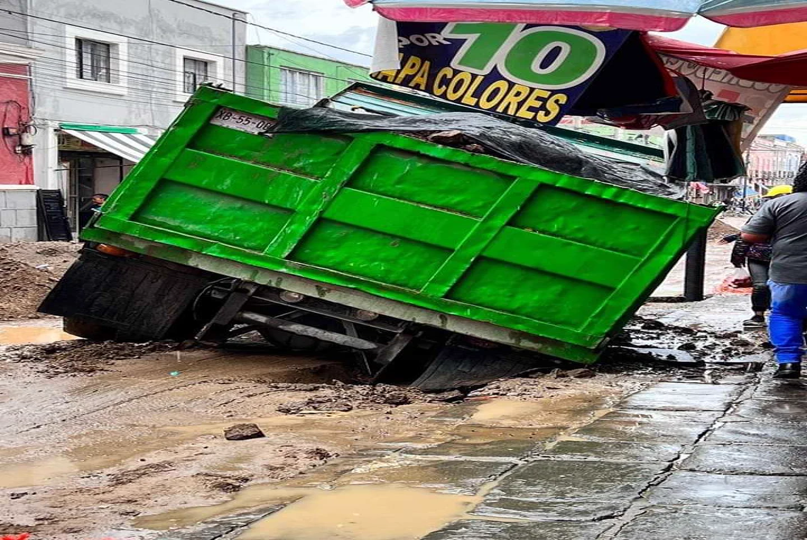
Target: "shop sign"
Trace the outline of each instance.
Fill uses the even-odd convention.
[[[448,101],[485,111],[552,125],[561,119],[630,34],[627,30],[603,30],[573,27],[494,23],[415,23],[399,22],[397,26],[400,69],[378,72],[371,75],[377,80],[418,90]]]

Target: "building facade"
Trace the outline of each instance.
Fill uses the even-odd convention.
[[[176,118],[191,93],[202,83],[220,84],[238,92],[244,92],[246,24],[246,13],[200,0],[135,0],[0,0],[0,25],[10,41],[41,52],[31,66],[33,137],[32,162],[34,183],[40,188],[61,190],[66,199],[69,217],[74,226],[80,224],[82,214],[93,193],[112,191],[163,130]]]
[[[355,82],[371,82],[367,67],[325,58],[303,54],[274,47],[249,45],[247,49],[247,72],[246,76],[247,96],[278,104],[295,107],[310,107],[323,98],[335,94]]]
[[[0,133],[2,140],[0,147],[0,242],[37,240],[36,188],[34,182],[32,152],[32,140],[36,129],[32,119],[31,64],[42,52],[26,45],[25,41],[19,38],[20,31],[25,30],[21,20],[0,31],[0,106],[2,107]]]
[[[761,135],[755,139],[747,153],[748,182],[750,187],[758,193],[763,194],[772,186],[782,184],[791,184],[805,158],[805,148],[795,142],[795,138],[785,135]]]

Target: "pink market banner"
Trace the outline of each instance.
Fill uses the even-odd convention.
[[[597,26],[648,31],[676,31],[685,26],[693,16],[699,15],[730,26],[747,27],[762,26],[792,22],[807,21],[807,0],[344,0],[351,8],[370,3],[382,17],[398,21],[427,22],[501,22],[582,26]]]

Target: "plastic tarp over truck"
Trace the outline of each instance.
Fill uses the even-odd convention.
[[[269,104],[204,87],[105,205],[103,215],[83,234],[84,238],[223,275],[280,288],[422,324],[581,362],[594,361],[609,337],[619,330],[684,252],[691,240],[714,220],[715,210],[444,146],[393,133],[265,133],[280,111]]]

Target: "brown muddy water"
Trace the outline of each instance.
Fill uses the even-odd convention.
[[[238,538],[245,540],[255,539],[316,540],[327,538],[350,540],[414,540],[465,516],[496,483],[484,481],[470,491],[450,488],[450,473],[443,465],[459,456],[453,450],[473,452],[491,442],[513,440],[530,445],[555,439],[566,429],[584,424],[610,409],[603,408],[614,396],[602,393],[598,395],[568,396],[531,402],[505,399],[484,400],[447,407],[425,421],[432,429],[384,444],[402,447],[427,448],[437,445],[446,447],[447,455],[427,456],[411,456],[396,454],[360,459],[335,474],[311,475],[305,483],[306,475],[292,481],[279,484],[259,484],[248,487],[222,504],[180,509],[138,518],[132,523],[136,527],[155,530],[181,529],[202,522],[252,509],[281,505],[288,506],[254,524]],[[559,417],[564,419],[565,426],[557,426]],[[301,433],[306,432],[306,425],[299,425]]]
[[[67,333],[56,327],[48,326],[2,326],[0,329],[0,346],[5,345],[38,344],[45,344],[60,341],[79,339],[77,337]]]
[[[55,540],[109,536],[107,531],[138,531],[138,538],[149,539],[167,529],[180,529],[228,515],[278,505],[286,506],[243,533],[243,539],[256,538],[383,540],[417,538],[459,518],[475,505],[482,487],[478,482],[453,489],[452,470],[440,464],[466,454],[478,456],[482,464],[490,452],[549,443],[569,429],[586,423],[635,386],[607,375],[588,380],[523,380],[533,398],[493,397],[454,404],[417,402],[399,407],[361,399],[368,387],[329,385],[337,365],[326,359],[205,351],[184,351],[180,362],[173,351],[112,362],[104,371],[86,375],[58,376],[37,373],[30,363],[0,362],[0,498],[0,523]],[[299,414],[280,414],[278,407],[319,396],[348,399],[354,409],[348,412],[303,411]],[[243,441],[226,441],[222,433],[227,426],[254,421],[267,437]]]
[[[399,540],[420,538],[460,518],[479,501],[476,497],[432,492],[428,490],[397,485],[353,485],[332,490],[313,493],[258,522],[238,538],[242,540],[320,540],[326,538],[350,540]]]
[[[215,517],[231,514],[248,509],[277,504],[291,504],[255,524],[238,538],[251,539],[317,540],[332,538],[356,540],[388,540],[418,538],[461,517],[480,500],[475,496],[440,493],[431,490],[395,484],[377,485],[349,485],[331,489],[309,488],[282,488],[266,485],[251,487],[236,495],[232,500],[217,506],[186,509],[155,516],[149,516],[135,520],[134,526],[149,529],[164,530],[191,525]]]

